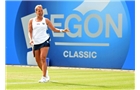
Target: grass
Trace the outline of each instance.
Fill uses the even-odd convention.
[[[38,67],[34,66],[29,67],[23,66],[6,66],[6,90],[134,90],[135,84],[135,75],[134,71],[129,71],[111,70],[106,70],[88,69],[77,69],[65,68],[61,68],[49,67],[48,69],[49,71],[50,81],[46,83],[38,83],[38,81],[41,77],[41,72]]]

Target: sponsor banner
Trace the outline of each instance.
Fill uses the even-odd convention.
[[[11,64],[32,65],[36,65],[35,59],[33,57],[32,52],[32,48],[29,44],[28,31],[28,23],[29,19],[36,16],[34,9],[37,4],[41,4],[43,6],[44,16],[50,20],[54,26],[61,29],[68,28],[71,30],[67,33],[53,33],[48,27],[48,31],[45,33],[49,33],[51,39],[50,43],[51,45],[48,56],[50,65],[55,66],[64,66],[77,67],[100,68],[104,68],[127,69],[135,69],[135,28],[135,1],[115,0],[45,0],[39,1],[35,0],[25,1],[27,0],[21,1],[12,1],[8,0],[10,1],[6,1],[6,64]]]

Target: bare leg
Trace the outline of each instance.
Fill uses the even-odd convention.
[[[42,64],[40,58],[40,50],[35,50],[35,58],[38,66],[42,71]]]
[[[42,65],[42,68],[43,76],[46,77],[47,64],[46,63],[46,57],[48,53],[49,47],[44,47],[40,49],[40,57]]]

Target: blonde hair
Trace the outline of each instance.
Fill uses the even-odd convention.
[[[36,5],[35,7],[35,11],[37,11],[37,8],[40,7],[42,8],[42,5]]]

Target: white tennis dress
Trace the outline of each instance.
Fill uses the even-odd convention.
[[[47,26],[44,16],[42,20],[43,21],[38,22],[37,23],[36,18],[37,17],[33,18],[32,24],[33,30],[32,37],[34,44],[35,45],[40,44],[44,42],[49,38],[49,33],[48,35],[46,31],[48,30],[48,26]]]

